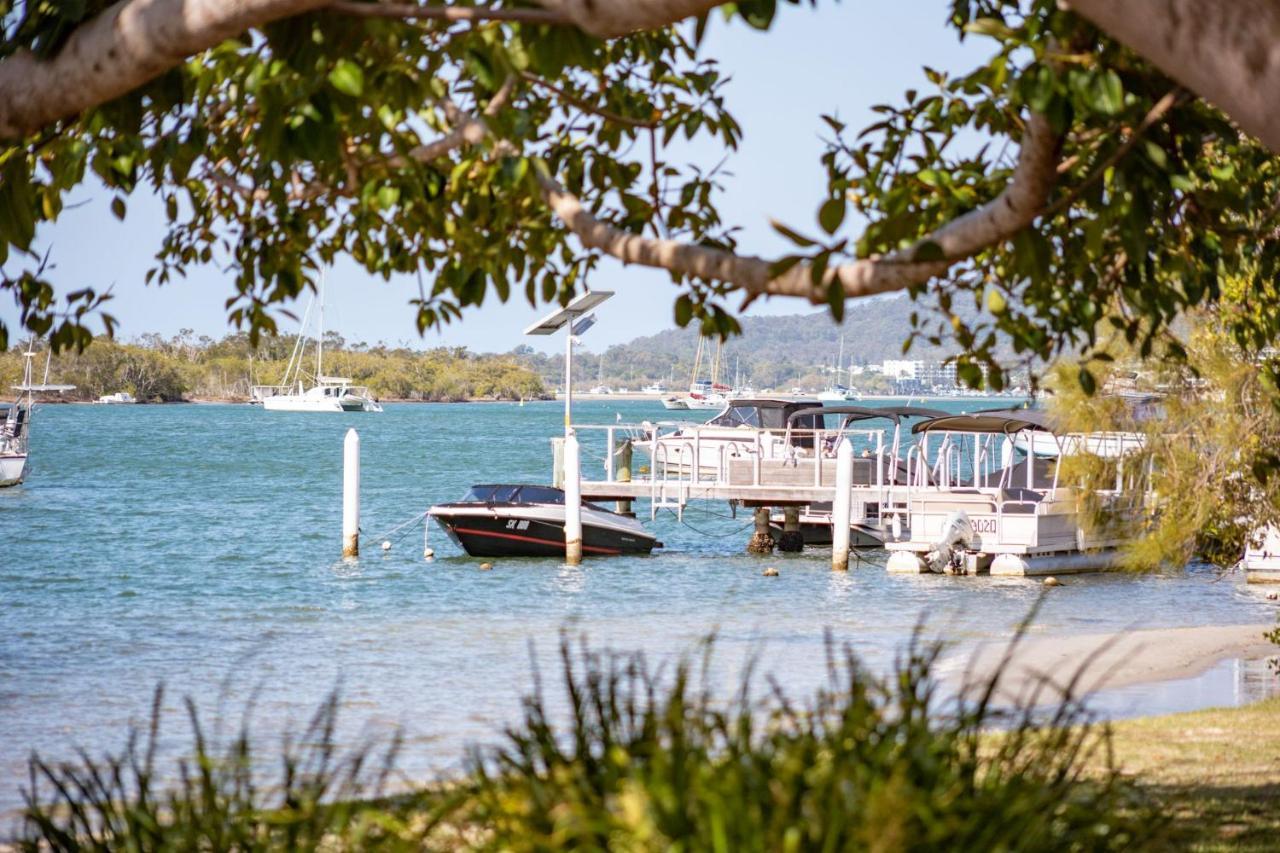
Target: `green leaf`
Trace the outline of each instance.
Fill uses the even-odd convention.
[[[829,200],[822,205],[818,214],[818,219],[821,226],[828,234],[833,235],[839,228],[845,218],[846,208],[845,198],[841,197]]]
[[[798,245],[802,247],[810,247],[816,245],[817,241],[801,234],[775,220],[771,220],[771,224],[773,228],[785,237]]]
[[[364,86],[364,77],[362,69],[352,61],[345,59],[340,59],[328,76],[329,83],[339,91],[352,97],[359,97],[363,94]]]
[[[996,18],[984,17],[972,21],[963,27],[963,32],[988,36],[1000,40],[1006,40],[1014,36],[1014,31],[1001,20]]]
[[[918,263],[925,263],[945,260],[945,254],[941,246],[936,242],[929,240],[925,240],[917,245],[912,255],[912,261]]]
[[[693,305],[692,300],[689,295],[685,294],[676,299],[674,307],[675,321],[678,327],[683,328],[687,326],[691,322],[693,314]]]
[[[1096,381],[1092,373],[1085,367],[1081,367],[1078,372],[1078,380],[1081,388],[1087,395],[1092,396],[1096,390]]]
[[[395,206],[399,200],[400,196],[400,190],[398,186],[381,186],[377,191],[376,197],[378,207],[383,210],[387,210]]]

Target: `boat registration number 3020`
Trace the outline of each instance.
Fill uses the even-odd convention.
[[[989,533],[993,534],[997,532],[997,519],[993,517],[991,518],[982,518],[974,519],[971,521],[975,533]]]
[[[529,520],[511,519],[506,522],[506,529],[511,530],[527,530],[529,526]]]

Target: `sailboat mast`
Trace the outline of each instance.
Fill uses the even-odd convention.
[[[322,357],[324,326],[324,305],[325,273],[321,271],[319,291],[319,306],[318,323],[316,383],[322,382],[323,371],[322,366]]]

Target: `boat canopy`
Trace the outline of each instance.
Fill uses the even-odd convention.
[[[1025,431],[1054,433],[1054,426],[1048,413],[1039,410],[1023,409],[984,410],[966,414],[949,414],[920,422],[913,427],[913,433],[939,432],[945,431],[956,432],[1010,434]]]
[[[707,425],[727,427],[745,426],[766,429],[785,429],[796,419],[795,413],[800,410],[808,411],[812,408],[808,404],[785,400],[761,398],[736,398],[729,401],[726,409],[710,421]],[[819,429],[821,425],[815,418],[812,426],[807,428]],[[822,409],[811,410],[820,414]]]
[[[945,417],[949,414],[943,410],[909,406],[870,407],[866,406],[839,405],[812,407],[797,410],[789,416],[789,424],[804,416],[835,414],[833,415],[846,415],[842,423],[846,426],[851,422],[875,419],[886,419],[897,423],[904,419],[915,418],[934,418]]]

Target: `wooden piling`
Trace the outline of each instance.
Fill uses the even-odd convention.
[[[783,531],[778,542],[778,549],[783,552],[802,552],[804,545],[804,540],[800,525],[800,506],[788,506],[783,509],[784,519]]]
[[[564,489],[564,437],[558,436],[551,438],[551,442],[553,454],[553,465],[552,484],[554,488]]]
[[[630,483],[632,479],[631,469],[632,465],[633,449],[631,439],[626,438],[619,440],[616,452],[615,481],[620,482]],[[635,517],[630,500],[618,500],[616,504],[616,511],[620,514],[633,518]]]
[[[847,571],[849,562],[852,495],[853,448],[847,437],[841,440],[837,455],[835,493],[833,498],[832,519],[832,569],[836,571]]]
[[[772,554],[775,544],[769,529],[770,511],[768,507],[756,507],[754,511],[754,532],[747,546],[748,553],[757,554]]]
[[[580,478],[580,450],[577,438],[572,433],[564,439],[564,462],[563,471],[565,499],[565,526],[566,562],[570,565],[578,565],[582,559],[581,487]]]
[[[357,432],[352,427],[346,434],[344,441],[343,496],[343,538],[342,553],[344,557],[357,557],[359,552],[359,527],[360,505],[359,493],[360,471],[360,440]]]

